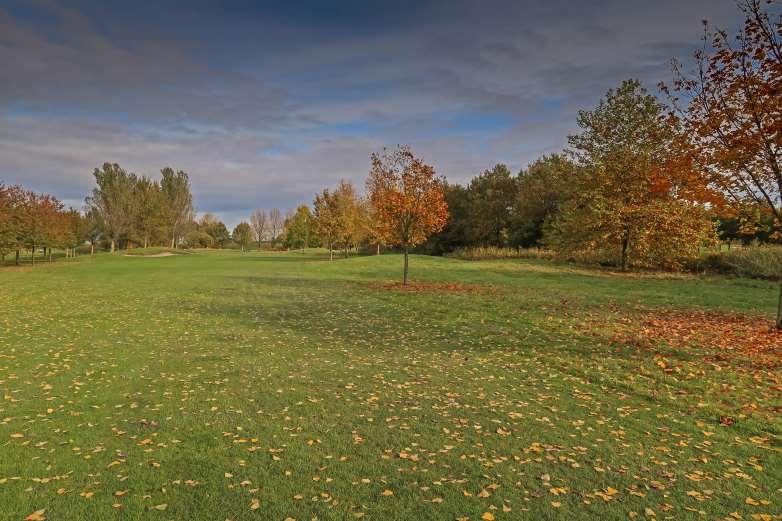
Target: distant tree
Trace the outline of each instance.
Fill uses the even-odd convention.
[[[250,227],[251,225],[254,240],[257,242],[259,251],[261,249],[262,243],[266,236],[269,230],[269,218],[265,210],[257,209],[252,212],[250,219]]]
[[[531,163],[526,170],[520,171],[517,182],[517,191],[513,206],[510,226],[509,241],[511,245],[527,248],[535,246],[540,246],[543,238],[544,224],[548,219],[555,215],[564,200],[564,195],[567,191],[567,181],[573,177],[575,166],[564,154],[553,154],[549,156],[544,156]]]
[[[367,182],[367,190],[369,198],[377,216],[379,229],[388,244],[401,246],[404,254],[403,285],[408,283],[409,262],[408,258],[410,248],[425,241],[428,236],[441,230],[447,222],[448,210],[444,194],[444,181],[436,176],[434,168],[415,157],[408,147],[399,147],[393,151],[384,150],[381,154],[373,153],[371,157],[372,165]]]
[[[772,3],[759,0],[741,0],[737,3],[744,17],[744,26],[733,41],[725,30],[710,31],[706,25],[703,49],[694,53],[698,72],[693,76],[686,75],[678,62],[674,62],[674,82],[672,90],[662,85],[674,107],[674,116],[680,119],[694,144],[699,163],[707,170],[710,180],[720,187],[736,203],[751,201],[764,205],[775,218],[775,227],[782,225],[782,90],[782,15],[772,15],[763,7]],[[781,284],[776,324],[782,330],[782,288]]]
[[[446,184],[444,186],[444,192],[449,214],[448,221],[441,231],[430,236],[423,247],[425,252],[438,255],[474,244],[473,208],[469,190],[458,184]]]
[[[86,210],[85,217],[86,224],[85,239],[90,243],[91,255],[94,254],[95,245],[101,237],[104,226],[100,213],[93,208],[88,206]]]
[[[225,224],[214,215],[210,213],[207,213],[203,215],[198,223],[198,230],[207,234],[212,238],[212,244],[220,248],[222,248],[230,241],[231,237]]]
[[[337,239],[342,245],[345,257],[348,257],[350,248],[362,241],[366,234],[365,229],[365,224],[366,218],[363,205],[354,187],[349,181],[341,180],[334,193],[336,200],[336,205],[338,225],[337,230]]]
[[[339,213],[336,194],[331,193],[328,189],[324,189],[321,193],[317,194],[313,203],[313,227],[314,231],[321,241],[329,250],[330,260],[333,260],[333,248],[340,231]]]
[[[162,178],[160,184],[167,223],[171,240],[171,248],[175,248],[178,240],[185,231],[187,226],[192,220],[195,212],[188,173],[180,170],[175,172],[172,168],[167,167],[161,170]]]
[[[284,223],[284,218],[280,209],[276,208],[272,208],[269,212],[269,224],[270,240],[274,243],[279,237],[282,231]]]
[[[249,223],[244,222],[240,222],[234,229],[232,235],[233,241],[240,245],[242,253],[244,252],[252,241],[253,239],[252,235],[253,231]]]
[[[145,248],[149,246],[151,241],[165,225],[167,216],[167,207],[164,195],[158,183],[142,175],[137,180],[134,190],[134,201],[136,209],[134,223],[134,233]]]
[[[297,208],[295,213],[289,214],[284,224],[284,242],[287,247],[293,249],[301,249],[309,247],[313,234],[313,221],[311,213],[309,209],[306,205],[302,205]]]
[[[0,183],[0,258],[5,265],[5,257],[15,249],[17,245],[17,235],[15,219],[15,202],[12,197],[12,191],[4,185]]]
[[[96,168],[93,173],[97,186],[86,201],[88,207],[99,215],[104,235],[110,242],[110,252],[114,252],[118,240],[131,232],[134,218],[134,193],[136,181],[134,174],[129,174],[117,164],[105,163],[101,169]]]
[[[517,194],[516,181],[505,164],[498,164],[491,170],[487,170],[472,179],[468,189],[471,203],[472,242],[484,245],[503,246],[507,244],[507,236],[511,218],[511,213]]]

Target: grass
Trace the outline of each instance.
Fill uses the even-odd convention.
[[[617,322],[658,309],[742,314],[764,324],[774,314],[776,293],[772,282],[712,277],[620,275],[529,260],[466,261],[413,256],[410,271],[422,291],[398,291],[372,284],[399,278],[402,260],[396,254],[328,261],[322,252],[278,253],[202,252],[143,260],[103,254],[26,270],[0,270],[0,519],[22,519],[40,509],[48,520],[187,519],[234,520],[455,519],[722,519],[734,513],[742,519],[779,519],[782,475],[779,366],[758,367],[740,353],[715,353],[707,345],[677,350],[665,345],[643,346],[613,339]],[[456,291],[440,291],[435,283],[459,283]]]

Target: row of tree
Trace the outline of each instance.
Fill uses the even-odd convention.
[[[32,251],[31,260],[34,265],[36,252],[42,248],[45,255],[51,260],[51,248],[65,249],[67,255],[71,255],[76,247],[93,237],[97,232],[86,217],[74,209],[65,209],[62,203],[51,195],[36,193],[17,185],[7,186],[0,184],[0,259],[4,265],[7,255],[14,253],[16,265],[20,263],[20,251],[27,250]]]
[[[128,172],[117,164],[105,163],[102,168],[96,168],[93,173],[97,185],[86,199],[86,212],[93,217],[103,239],[108,242],[111,253],[121,243],[126,247],[134,245],[170,244],[171,248],[176,247],[193,219],[194,213],[193,199],[188,174],[168,167],[161,170],[160,181]]]

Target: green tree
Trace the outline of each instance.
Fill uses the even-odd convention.
[[[513,203],[512,215],[510,224],[509,241],[511,245],[526,248],[541,245],[544,231],[544,224],[550,218],[555,215],[563,201],[567,183],[574,175],[575,165],[563,154],[552,154],[538,159],[529,165],[526,170],[521,171],[518,176],[516,197]]]
[[[284,242],[287,247],[293,249],[302,249],[310,246],[313,235],[313,220],[312,215],[309,209],[306,205],[300,205],[295,212],[286,219],[284,226]]]
[[[622,270],[636,262],[644,265],[660,262],[658,251],[668,251],[667,265],[675,265],[711,236],[709,218],[700,202],[684,197],[698,192],[683,184],[693,179],[686,164],[678,165],[671,156],[677,136],[676,129],[662,116],[662,107],[653,95],[648,94],[637,80],[627,80],[617,89],[610,90],[593,111],[579,111],[577,122],[583,131],[569,138],[577,168],[567,184],[567,199],[546,226],[546,243],[562,254],[570,256],[590,252],[612,252]],[[666,236],[655,235],[661,225],[665,226]],[[657,244],[651,240],[653,236],[663,243]],[[700,240],[694,240],[693,235],[700,236]]]
[[[183,171],[174,171],[170,166],[161,170],[162,177],[160,185],[163,196],[165,215],[171,241],[171,247],[175,248],[178,240],[185,232],[187,225],[193,220],[194,212],[192,193],[188,174]]]
[[[100,216],[100,221],[103,227],[103,234],[110,243],[110,251],[114,253],[116,244],[121,237],[126,236],[131,232],[134,223],[135,207],[134,194],[135,196],[136,175],[127,172],[117,164],[105,163],[101,169],[96,168],[93,173],[97,186],[86,200],[86,205]]]
[[[468,188],[471,202],[472,242],[485,245],[502,246],[506,245],[512,210],[516,198],[517,188],[515,179],[505,164],[498,164],[491,170],[487,170],[473,178]]]
[[[253,239],[253,232],[251,226],[245,222],[240,222],[234,229],[232,235],[233,241],[240,245],[242,253],[244,252],[252,241]]]

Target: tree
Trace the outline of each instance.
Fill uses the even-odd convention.
[[[160,185],[164,200],[165,214],[171,239],[171,248],[175,248],[178,240],[182,235],[188,223],[192,221],[194,214],[194,209],[189,178],[188,174],[181,170],[176,172],[169,166],[161,170],[162,177]]]
[[[544,156],[531,163],[527,168],[519,173],[517,184],[517,193],[514,201],[510,225],[509,241],[512,245],[527,248],[541,245],[543,237],[544,225],[546,221],[556,214],[563,201],[563,196],[566,191],[566,183],[573,177],[575,166],[564,154],[553,154],[548,156]]]
[[[137,180],[134,190],[134,204],[136,209],[135,214],[133,235],[139,239],[144,248],[148,247],[152,239],[164,227],[166,219],[166,200],[158,183],[142,175]]]
[[[284,219],[281,211],[277,208],[272,208],[269,212],[269,223],[270,239],[273,244],[279,237],[282,231],[284,223]]]
[[[472,218],[472,200],[468,189],[458,184],[449,184],[445,183],[443,188],[449,214],[448,221],[441,231],[430,236],[423,247],[425,252],[439,255],[464,247],[472,245],[474,238],[474,228]]]
[[[257,209],[252,212],[250,219],[250,227],[251,225],[254,240],[257,241],[259,250],[261,249],[262,243],[266,236],[269,226],[269,218],[264,210],[260,209]]]
[[[97,186],[86,200],[87,206],[99,215],[103,228],[103,233],[110,242],[110,251],[114,253],[117,240],[131,231],[134,218],[134,205],[135,175],[128,173],[117,164],[105,163],[101,169],[96,168],[93,173]]]
[[[674,60],[674,80],[672,89],[661,85],[674,106],[673,116],[679,118],[690,135],[698,153],[697,161],[708,171],[709,177],[735,204],[751,201],[764,205],[774,216],[777,229],[782,222],[782,14],[773,18],[764,8],[762,0],[740,0],[739,6],[744,18],[744,26],[733,43],[725,30],[712,31],[705,25],[703,48],[695,53],[696,72],[694,76],[685,75],[680,64]],[[782,330],[782,287],[781,283],[776,326]]]
[[[333,260],[333,246],[339,234],[338,205],[336,196],[327,189],[324,189],[321,194],[317,194],[313,203],[313,227],[316,234],[324,245],[329,249],[330,260]]]
[[[470,197],[472,230],[472,242],[484,245],[501,246],[506,245],[509,224],[511,219],[511,212],[516,196],[516,181],[505,164],[498,164],[491,170],[487,170],[472,179],[468,189]]]
[[[444,181],[436,176],[435,169],[414,156],[409,147],[401,146],[393,151],[384,150],[379,154],[375,153],[371,155],[372,166],[367,181],[367,191],[372,205],[376,213],[379,229],[388,244],[401,246],[404,254],[403,284],[407,285],[409,266],[408,256],[410,248],[425,241],[428,236],[441,230],[446,224],[448,217],[448,209],[444,194]]]
[[[95,209],[88,206],[86,210],[85,218],[86,222],[85,239],[90,243],[91,251],[91,255],[94,254],[95,245],[101,237],[104,225],[102,221],[100,213],[95,210]]]
[[[225,224],[214,215],[210,213],[206,213],[201,218],[198,224],[198,230],[207,234],[212,238],[212,243],[218,247],[223,248],[231,238],[230,234]]]
[[[660,238],[670,255],[661,266],[674,267],[693,253],[692,232],[702,233],[701,241],[695,241],[695,247],[709,239],[708,226],[710,222],[699,199],[707,194],[692,173],[692,164],[678,158],[690,156],[679,153],[676,128],[662,116],[662,106],[635,80],[627,80],[617,89],[610,90],[593,111],[580,111],[577,122],[583,131],[568,138],[577,167],[568,183],[566,200],[546,228],[546,243],[562,254],[571,256],[589,252],[614,252],[621,270],[625,270],[630,264],[653,265],[660,260],[660,246],[651,241],[655,227],[665,221],[668,234]],[[668,212],[667,217],[660,216],[659,212]]]
[[[309,209],[306,205],[302,205],[297,208],[296,212],[289,215],[286,219],[284,225],[284,241],[288,248],[296,249],[299,248],[303,249],[309,247],[312,234],[312,216]]]
[[[365,220],[364,208],[361,201],[358,196],[356,190],[350,182],[342,179],[334,193],[336,201],[337,233],[337,239],[342,245],[345,257],[348,257],[349,249],[354,245],[360,242],[365,237],[365,230],[364,226]]]
[[[240,222],[234,229],[232,235],[233,241],[240,245],[242,253],[244,252],[249,245],[253,239],[253,231],[249,223],[244,222]]]
[[[2,264],[5,264],[5,257],[17,247],[16,213],[15,202],[12,196],[12,190],[0,183],[0,257],[2,260]]]

